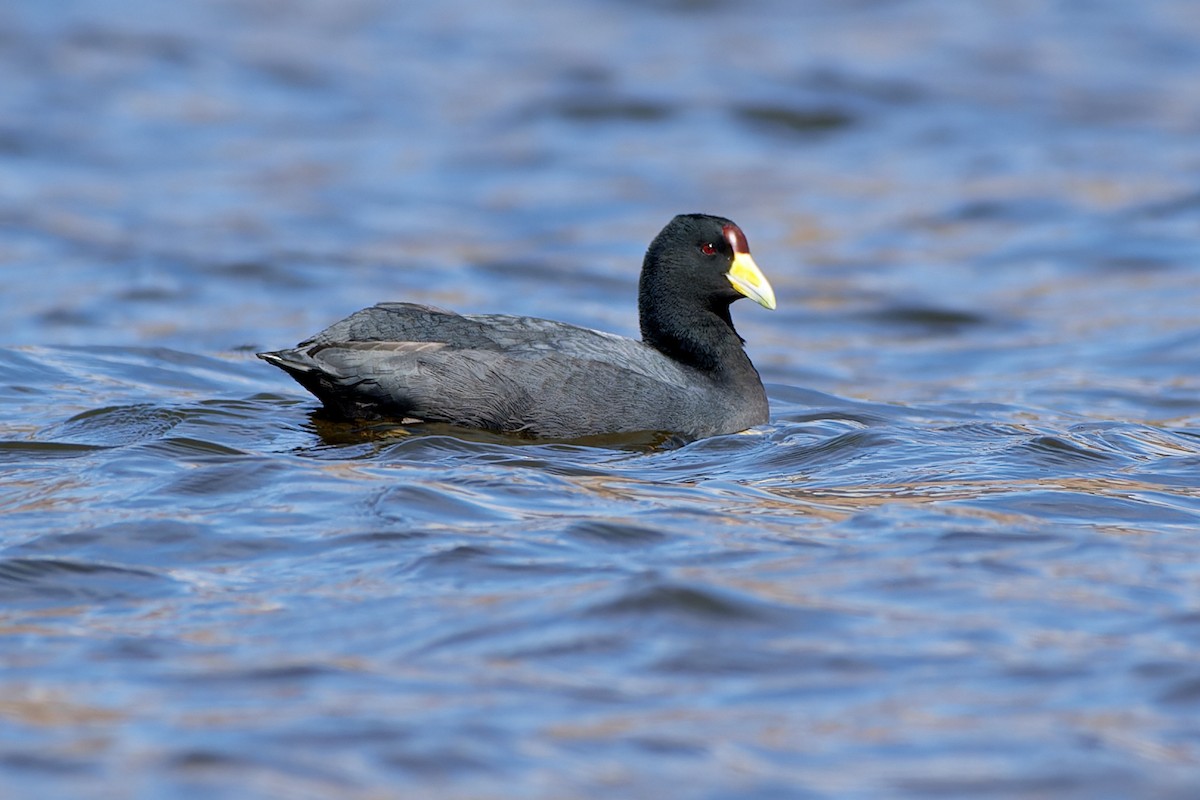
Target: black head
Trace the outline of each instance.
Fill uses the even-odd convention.
[[[650,244],[644,262],[639,287],[639,309],[642,334],[646,342],[676,359],[708,369],[718,367],[721,357],[717,352],[731,343],[739,349],[741,344],[729,315],[729,304],[746,295],[769,309],[776,307],[773,290],[751,258],[746,237],[736,224],[725,218],[699,214],[676,216]]]

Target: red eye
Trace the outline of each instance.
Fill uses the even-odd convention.
[[[715,255],[717,251],[715,246],[712,242],[703,244],[700,248],[702,253],[709,256]]]

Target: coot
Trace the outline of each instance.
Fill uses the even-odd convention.
[[[642,341],[544,319],[501,315],[464,315],[413,303],[384,303],[359,311],[290,349],[257,354],[287,372],[338,417],[360,419],[395,418],[437,422],[539,438],[568,439],[606,434],[654,431],[695,438],[740,431],[768,421],[768,404],[763,385],[730,318],[730,303],[745,295],[768,309],[775,309],[774,291],[751,257],[745,235],[733,221],[711,215],[691,214],[676,216],[649,245],[640,277],[638,303]]]

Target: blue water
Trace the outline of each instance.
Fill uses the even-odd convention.
[[[1135,3],[606,1],[436,4],[17,0],[0,14],[0,798],[112,798],[1195,798],[1200,784],[1200,13],[1186,0]],[[692,443],[539,444],[445,429],[329,422],[302,390],[252,352],[283,347],[376,300],[412,300],[468,311],[534,314],[636,336],[636,275],[646,243],[675,212],[722,213],[739,222],[780,300],[776,313],[741,302],[732,311],[773,402],[768,426]]]

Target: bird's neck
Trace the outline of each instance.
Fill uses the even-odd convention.
[[[718,304],[699,313],[685,316],[672,308],[661,308],[656,312],[646,304],[640,304],[640,318],[643,341],[669,357],[686,365],[719,376],[751,366],[742,346],[742,342],[733,325],[727,303]]]

